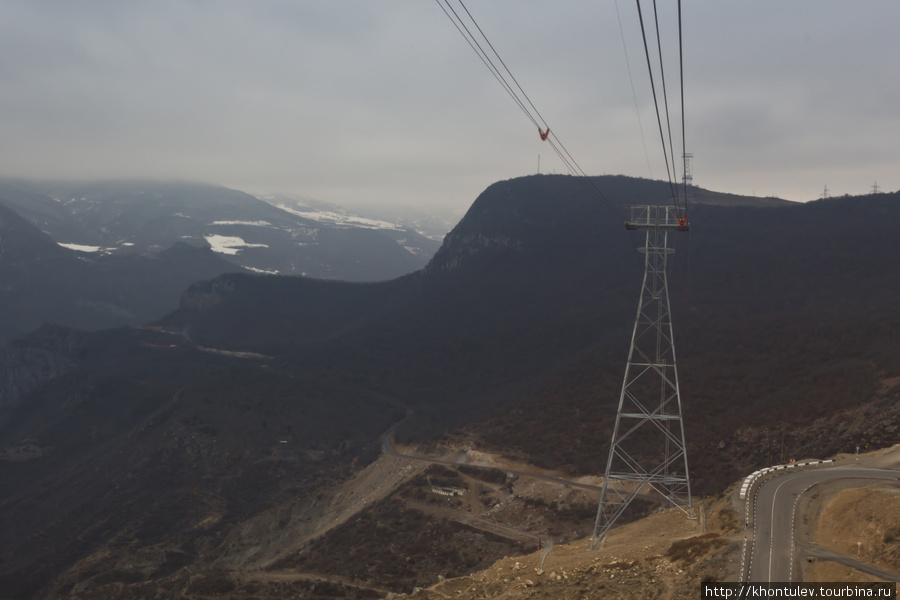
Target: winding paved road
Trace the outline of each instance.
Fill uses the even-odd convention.
[[[900,470],[887,469],[853,465],[829,467],[800,471],[785,471],[762,482],[751,496],[752,500],[754,531],[748,571],[750,582],[786,582],[799,579],[794,565],[796,561],[793,523],[795,504],[799,496],[815,485],[828,481],[843,479],[866,480],[895,480],[900,478]]]

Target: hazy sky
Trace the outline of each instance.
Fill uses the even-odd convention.
[[[465,207],[491,182],[536,172],[568,171],[472,51],[434,0],[83,0],[0,0],[0,176],[75,178],[146,177],[207,181],[257,193],[280,191],[343,204],[389,203]],[[818,197],[826,184],[833,195],[868,193],[876,180],[884,192],[900,189],[900,1],[889,0],[684,0],[686,138],[696,185],[717,190],[807,200]],[[631,0],[469,0],[465,3],[551,128],[587,173],[666,178],[635,5]],[[666,57],[675,56],[673,0],[659,0]],[[672,112],[678,113],[676,64],[666,62]],[[634,84],[633,96],[626,61],[626,47]]]

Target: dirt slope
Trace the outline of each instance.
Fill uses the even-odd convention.
[[[585,598],[660,599],[697,597],[702,580],[725,580],[737,571],[740,559],[740,543],[735,535],[729,535],[729,519],[719,518],[726,502],[719,500],[706,511],[711,516],[705,533],[697,520],[688,520],[680,510],[670,509],[614,530],[601,550],[589,551],[589,541],[585,539],[554,547],[548,553],[541,570],[542,551],[515,558],[505,558],[486,570],[465,577],[444,581],[425,590],[418,590],[407,597],[416,600],[433,600],[451,598],[513,600],[531,598],[550,598],[562,600],[581,600]],[[407,598],[403,594],[387,598]]]

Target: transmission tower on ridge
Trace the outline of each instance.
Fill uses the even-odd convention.
[[[684,205],[685,206],[689,205],[691,201],[690,195],[693,182],[692,165],[694,156],[693,153],[686,153],[682,155],[683,161],[683,177],[684,191],[683,195],[679,194]]]
[[[692,171],[692,164],[694,156],[693,153],[686,153],[682,156],[684,167],[683,180],[684,184],[688,187],[692,185],[693,178]]]
[[[590,549],[602,544],[609,530],[636,497],[640,496],[665,502],[693,516],[688,466],[666,274],[667,256],[675,251],[667,246],[669,232],[687,231],[686,221],[679,222],[675,206],[632,206],[626,229],[646,232],[646,245],[638,250],[645,255],[645,272],[609,453]]]

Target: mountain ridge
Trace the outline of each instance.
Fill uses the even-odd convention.
[[[569,476],[601,474],[640,284],[639,237],[627,232],[616,212],[600,208],[575,178],[546,176],[500,182],[485,189],[426,269],[382,283],[346,283],[232,273],[188,288],[180,309],[148,328],[115,330],[58,340],[58,351],[78,361],[75,369],[42,385],[23,400],[0,428],[0,447],[33,453],[19,461],[0,460],[0,475],[15,484],[0,501],[2,523],[18,520],[0,551],[16,559],[0,568],[0,586],[34,596],[63,597],[76,588],[97,597],[174,590],[194,599],[216,588],[241,596],[317,595],[299,575],[294,588],[241,579],[239,552],[228,545],[239,539],[243,554],[350,490],[340,486],[379,455],[379,436],[399,424],[397,442],[505,453]],[[888,414],[897,390],[882,392],[882,383],[900,377],[900,321],[896,314],[900,276],[891,252],[900,215],[900,193],[781,206],[694,206],[691,233],[675,237],[670,286],[695,493],[712,493],[782,453],[831,451],[861,441],[885,446],[899,440],[894,415],[875,427],[869,414]],[[324,575],[379,588],[395,567],[406,573],[404,581],[425,580],[511,549],[492,545],[475,521],[449,526],[442,518],[493,510],[508,528],[581,527],[594,511],[588,498],[531,494],[529,486],[508,480],[503,471],[474,475],[434,469],[363,510],[314,544],[284,550],[283,564],[332,569]],[[457,488],[459,479],[471,487],[469,498],[429,502],[430,482]],[[347,562],[346,541],[355,537],[377,551]],[[460,541],[444,554],[426,545],[429,537],[447,534]],[[610,198],[621,204],[658,197],[656,183],[642,193]],[[135,567],[153,551],[157,557],[146,570]],[[421,557],[421,570],[401,558]],[[44,346],[26,339],[19,348]],[[80,568],[90,555],[96,567]]]
[[[107,253],[155,253],[178,242],[212,248],[232,262],[252,271],[360,281],[389,279],[422,267],[437,247],[437,243],[408,228],[365,225],[353,222],[337,223],[313,219],[283,209],[247,193],[209,184],[189,182],[123,180],[67,182],[40,182],[3,179],[0,183],[0,202],[19,213],[58,242],[77,249]]]
[[[240,268],[222,260],[208,249],[196,248],[180,243],[159,254],[89,255],[64,248],[12,210],[0,205],[0,307],[3,317],[0,321],[0,341],[5,341],[49,323],[88,329],[132,325],[158,318],[171,309],[184,289],[192,282]]]

